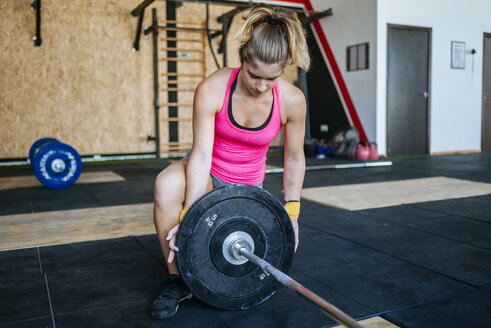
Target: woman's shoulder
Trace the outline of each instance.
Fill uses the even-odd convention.
[[[222,105],[225,92],[231,74],[233,70],[232,68],[223,68],[214,72],[202,81],[199,84],[196,89],[194,102],[204,105],[206,104],[206,106],[199,106],[199,108],[206,108],[215,113],[219,111]]]
[[[233,68],[222,68],[217,70],[204,79],[200,84],[201,87],[210,88],[214,89],[215,88],[221,89],[227,86],[230,76],[233,70]]]
[[[305,103],[305,97],[303,93],[299,88],[282,78],[279,79],[278,86],[280,91],[281,103],[284,105],[291,106],[295,107],[304,103]]]

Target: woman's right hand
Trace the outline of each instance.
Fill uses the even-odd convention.
[[[167,261],[168,263],[172,263],[174,259],[175,255],[175,253],[179,251],[179,250],[176,245],[177,237],[177,232],[178,234],[180,224],[176,224],[172,229],[170,229],[167,235],[166,240],[169,241],[169,246],[170,250]]]

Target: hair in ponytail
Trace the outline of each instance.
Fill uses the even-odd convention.
[[[280,63],[283,67],[291,62],[305,71],[307,71],[310,65],[310,58],[305,37],[305,32],[296,14],[288,9],[261,4],[251,8],[247,16],[244,24],[237,34],[241,36],[241,44],[239,50],[240,62],[253,62],[258,60],[266,64]]]

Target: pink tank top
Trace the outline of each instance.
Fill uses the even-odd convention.
[[[240,126],[234,119],[232,113],[232,95],[235,89],[237,82],[237,76],[240,68],[235,68],[232,72],[228,83],[224,100],[221,110],[215,117],[215,132],[212,159],[211,173],[220,179],[228,183],[254,185],[261,183],[264,179],[266,164],[266,154],[269,148],[270,143],[278,134],[282,126],[280,108],[280,99],[279,88],[277,84],[272,88],[273,92],[273,103],[269,117],[260,127],[254,128],[248,128]]]

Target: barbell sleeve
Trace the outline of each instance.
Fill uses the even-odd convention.
[[[250,251],[246,246],[243,246],[238,249],[239,254],[245,257],[258,266],[264,271],[270,274],[282,284],[300,294],[310,301],[317,305],[319,307],[329,316],[333,319],[349,328],[363,328],[360,324],[348,315],[339,309],[311,291],[290,277]]]

